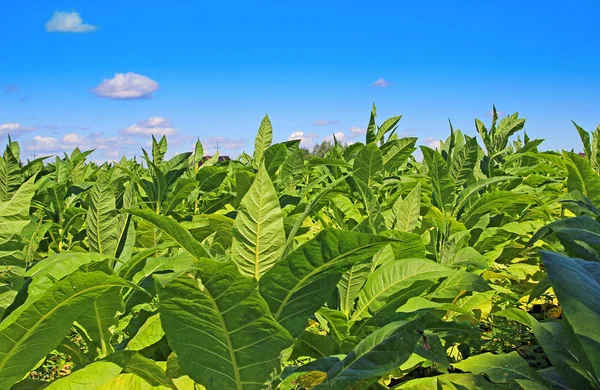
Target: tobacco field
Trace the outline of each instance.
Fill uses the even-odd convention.
[[[335,142],[323,157],[304,154],[297,140],[273,144],[273,131],[268,116],[259,125],[253,152],[224,162],[216,155],[206,160],[201,142],[189,146],[193,151],[168,158],[167,138],[152,139],[152,147],[142,157],[99,165],[86,159],[92,151],[75,150],[62,156],[23,161],[18,143],[9,140],[0,162],[0,390],[9,389],[209,389],[600,389],[600,126],[592,132],[575,125],[572,135],[581,137],[583,152],[543,150],[541,139],[529,139],[518,113],[499,119],[494,108],[491,124],[476,119],[474,129],[452,129],[438,149],[417,145],[417,138],[399,136],[401,116],[378,122],[374,105],[364,140],[350,145]]]

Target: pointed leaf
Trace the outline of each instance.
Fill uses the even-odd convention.
[[[285,234],[281,209],[276,191],[265,168],[261,166],[253,183],[241,202],[240,207],[233,225],[232,259],[237,263],[241,274],[258,279],[273,266],[280,256],[285,240]]]

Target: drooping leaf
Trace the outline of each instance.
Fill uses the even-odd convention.
[[[38,361],[55,348],[67,334],[73,322],[86,308],[90,307],[93,301],[111,288],[128,286],[127,282],[116,276],[111,276],[99,271],[86,273],[77,272],[55,284],[36,301],[14,311],[0,323],[0,388],[8,387],[21,378],[38,363]]]
[[[127,210],[127,212],[146,220],[162,230],[165,233],[191,254],[197,258],[208,257],[208,258],[212,257],[209,253],[199,242],[194,239],[192,235],[175,221],[169,218],[157,214],[151,211],[138,209]]]
[[[489,352],[470,357],[458,363],[454,363],[453,366],[465,372],[470,372],[477,375],[485,373],[493,383],[505,383],[511,380],[528,380],[543,385],[545,384],[543,380],[516,351],[506,354],[501,354],[495,355]]]
[[[392,322],[372,333],[363,340],[342,360],[331,368],[327,373],[327,377],[323,383],[315,387],[315,389],[342,389],[346,388],[361,389],[367,389],[373,383],[383,376],[396,369],[411,355],[415,345],[422,336],[418,331],[421,326],[419,320],[407,322]]]
[[[347,271],[353,265],[370,260],[375,253],[391,240],[382,237],[345,231],[324,230],[313,239],[302,245],[280,261],[264,275],[260,282],[260,292],[267,302],[275,319],[295,337],[299,336],[305,328],[309,316],[315,313],[332,294],[343,273]]]
[[[576,259],[570,259],[559,254],[547,251],[540,251],[541,257],[557,297],[561,305],[563,315],[567,320],[573,335],[573,346],[579,351],[583,352],[586,356],[579,356],[581,361],[587,356],[587,360],[581,363],[595,373],[596,378],[600,378],[600,335],[597,330],[600,325],[600,283],[585,269],[585,261]]]
[[[370,275],[364,287],[358,296],[356,307],[350,318],[351,322],[355,322],[361,319],[370,317],[383,310],[392,312],[412,296],[401,293],[405,290],[409,290],[415,283],[423,281],[433,284],[437,279],[451,275],[454,271],[431,260],[425,259],[400,259],[383,265]]]

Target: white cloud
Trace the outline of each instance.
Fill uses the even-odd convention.
[[[317,120],[312,123],[313,126],[323,126],[330,125],[339,124],[339,120]]]
[[[324,138],[323,141],[326,141],[333,142],[333,137],[334,135],[337,140],[337,141],[342,143],[345,137],[345,134],[342,132],[337,132],[332,135]]]
[[[78,144],[82,144],[86,142],[86,139],[80,135],[76,133],[71,133],[64,135],[62,138],[63,142],[69,144],[73,144],[77,145]]]
[[[431,137],[426,137],[428,138],[424,138],[421,142],[429,147],[433,149],[440,149],[441,145],[441,141],[438,139]]]
[[[36,152],[46,154],[56,154],[62,152],[70,153],[76,146],[81,150],[96,150],[94,154],[91,158],[92,161],[101,162],[109,160],[115,160],[128,153],[130,146],[135,146],[134,140],[127,137],[105,137],[100,133],[94,133],[86,136],[76,133],[68,133],[59,138],[40,136],[36,136],[31,140],[24,142],[25,149],[31,152]]]
[[[354,126],[349,129],[350,133],[355,134],[366,134],[366,129]]]
[[[305,133],[301,131],[295,131],[289,135],[288,140],[301,140],[300,145],[303,147],[310,148],[314,146],[314,139],[318,137],[316,134],[310,133]]]
[[[26,126],[22,126],[17,122],[10,123],[0,124],[0,136],[6,135],[17,136],[25,132],[28,132],[36,130],[36,127]]]
[[[391,84],[390,82],[382,78],[381,78],[373,82],[373,86],[383,88],[389,87]]]
[[[158,116],[154,116],[146,120],[138,122],[137,124],[132,125],[120,132],[124,135],[139,136],[148,136],[152,135],[157,136],[172,136],[178,134],[178,130],[172,126],[169,120]]]
[[[52,137],[34,136],[33,138],[33,142],[26,143],[26,149],[29,151],[52,153],[60,151],[61,149],[57,139]]]
[[[131,72],[126,73],[118,73],[111,79],[104,79],[92,92],[99,96],[114,99],[118,99],[122,100],[131,99],[149,98],[159,88],[159,84],[155,81],[145,76]]]
[[[93,25],[83,23],[83,21],[78,12],[73,12],[55,11],[50,19],[45,26],[47,32],[61,32],[84,33],[94,31],[98,28]]]

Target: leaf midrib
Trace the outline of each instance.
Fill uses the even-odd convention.
[[[274,319],[278,320],[283,310],[287,303],[291,298],[294,293],[299,289],[299,286],[303,286],[307,279],[320,272],[328,268],[333,265],[335,265],[345,257],[358,251],[364,249],[381,244],[383,241],[382,242],[370,243],[364,246],[350,250],[317,268],[316,268],[300,280],[290,291],[282,301],[277,311],[274,315]]]
[[[5,357],[0,362],[0,370],[5,367],[5,365],[8,359],[13,356],[14,350],[21,345],[24,341],[28,339],[30,335],[36,331],[39,324],[45,320],[61,307],[65,306],[65,304],[70,302],[75,298],[88,292],[92,291],[96,289],[105,288],[107,289],[111,287],[121,286],[121,284],[108,284],[106,285],[97,285],[80,291],[61,302],[53,308],[46,314],[40,317],[40,318],[33,326],[29,328],[21,338],[14,345],[7,353]],[[16,323],[17,321],[13,322]]]
[[[234,373],[236,384],[236,388],[239,390],[243,390],[242,381],[239,370],[237,360],[227,326],[222,315],[220,308],[219,308],[215,299],[207,288],[203,288],[199,285],[200,281],[197,280],[198,286],[199,291],[207,296],[216,313],[219,320],[220,325],[224,333],[224,337],[229,351],[231,362]]]

